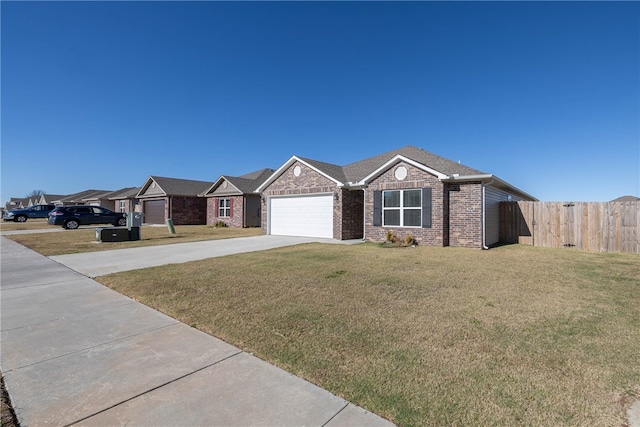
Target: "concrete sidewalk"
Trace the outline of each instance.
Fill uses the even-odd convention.
[[[87,277],[5,238],[1,238],[1,341],[0,366],[21,425],[95,425],[240,426],[260,425],[295,426],[303,425],[336,426],[348,425],[391,426],[389,422],[326,391],[215,338],[194,329],[105,287]]]
[[[316,242],[332,244],[350,244],[361,243],[362,240],[341,241],[330,239],[303,237],[262,235],[258,236],[218,240],[213,240],[165,245],[123,249],[95,252],[54,256],[49,258],[87,276],[92,277],[118,272],[157,266],[175,263],[181,263],[209,258],[248,252],[259,251],[300,244]]]

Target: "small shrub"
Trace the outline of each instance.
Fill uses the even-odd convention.
[[[212,224],[217,228],[222,228],[227,227],[227,225],[224,221],[220,220]]]
[[[416,243],[416,241],[413,235],[411,234],[410,234],[405,237],[405,244],[409,246],[415,245]]]
[[[386,235],[386,238],[387,242],[394,243],[397,241],[397,237],[395,235],[392,231],[388,231]]]

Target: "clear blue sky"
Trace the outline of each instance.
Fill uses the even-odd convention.
[[[1,2],[2,202],[40,188],[51,194],[67,194],[88,189],[114,190],[143,184],[150,175],[213,181],[221,175],[237,176],[266,167],[279,168],[292,154],[342,165],[410,144],[499,177],[542,200],[605,201],[624,195],[640,195],[640,2],[66,2]]]

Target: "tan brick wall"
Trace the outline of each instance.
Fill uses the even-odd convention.
[[[269,196],[299,195],[319,193],[340,192],[335,182],[327,178],[304,164],[299,162],[295,162],[286,170],[272,183],[268,187],[264,189],[261,204],[262,222],[262,230],[263,234],[267,234],[267,201]],[[339,196],[338,201],[334,201],[334,239],[341,239],[341,197]],[[295,166],[300,166],[301,172],[299,176],[295,176],[294,172]],[[336,221],[338,221],[338,227],[336,227]]]
[[[365,237],[368,241],[385,242],[389,230],[402,240],[410,234],[420,245],[439,246],[454,246],[474,248],[482,248],[482,182],[447,184],[440,181],[437,177],[407,163],[402,162],[392,167],[371,182],[365,190],[348,190],[337,187],[336,183],[303,164],[296,162],[287,169],[280,177],[264,190],[262,200],[262,231],[267,234],[267,201],[269,196],[298,195],[333,192],[338,195],[334,200],[334,239],[353,239]],[[432,188],[432,220],[431,227],[391,227],[373,226],[373,216],[374,190],[418,189]],[[405,166],[408,172],[405,179],[400,180],[395,177],[395,172],[398,166]],[[297,164],[301,167],[301,176],[295,176],[293,171]]]
[[[471,183],[447,184],[447,191],[449,202],[449,246],[475,248],[482,248],[482,186],[481,182],[469,182]]]
[[[444,231],[445,227],[444,208],[444,185],[437,177],[402,161],[388,170],[371,182],[365,191],[365,207],[366,211],[365,220],[365,238],[370,241],[385,242],[388,230],[392,232],[399,238],[403,239],[408,235],[412,235],[416,240],[418,244],[432,246],[445,246]],[[427,187],[432,189],[432,224],[430,228],[404,227],[391,227],[373,226],[373,217],[374,191],[379,190],[418,189]],[[395,176],[395,170],[401,165],[407,168],[408,172],[406,179],[398,180]]]
[[[243,221],[243,206],[244,196],[224,196],[220,197],[211,197],[207,198],[207,212],[206,225],[214,225],[217,221],[222,221],[229,227],[241,228],[244,226]],[[218,207],[218,202],[219,198],[228,198],[232,200],[232,215],[229,217],[217,217]]]
[[[188,197],[174,196],[170,198],[172,219],[175,225],[202,225],[206,224],[206,215],[207,203],[205,198],[199,197]],[[169,207],[165,205],[167,210]]]
[[[334,211],[340,207],[342,208],[342,212],[339,216],[334,212],[334,227],[340,227],[338,234],[342,240],[359,239],[363,237],[364,227],[364,202],[362,190],[348,190],[342,189],[340,193],[340,202],[335,204]]]

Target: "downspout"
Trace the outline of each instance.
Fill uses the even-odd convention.
[[[486,245],[486,208],[485,201],[486,203],[485,196],[485,185],[483,182],[482,187],[482,249],[485,250],[489,249]]]
[[[366,189],[364,188],[362,189],[363,193],[363,235],[362,240],[366,242]]]
[[[486,197],[485,192],[486,186],[494,182],[492,177],[488,183],[482,183],[482,249],[487,250],[490,248],[486,244]]]
[[[243,229],[246,225],[247,209],[247,201],[245,196],[243,194],[242,198],[243,202],[243,208],[242,223],[242,227]]]

